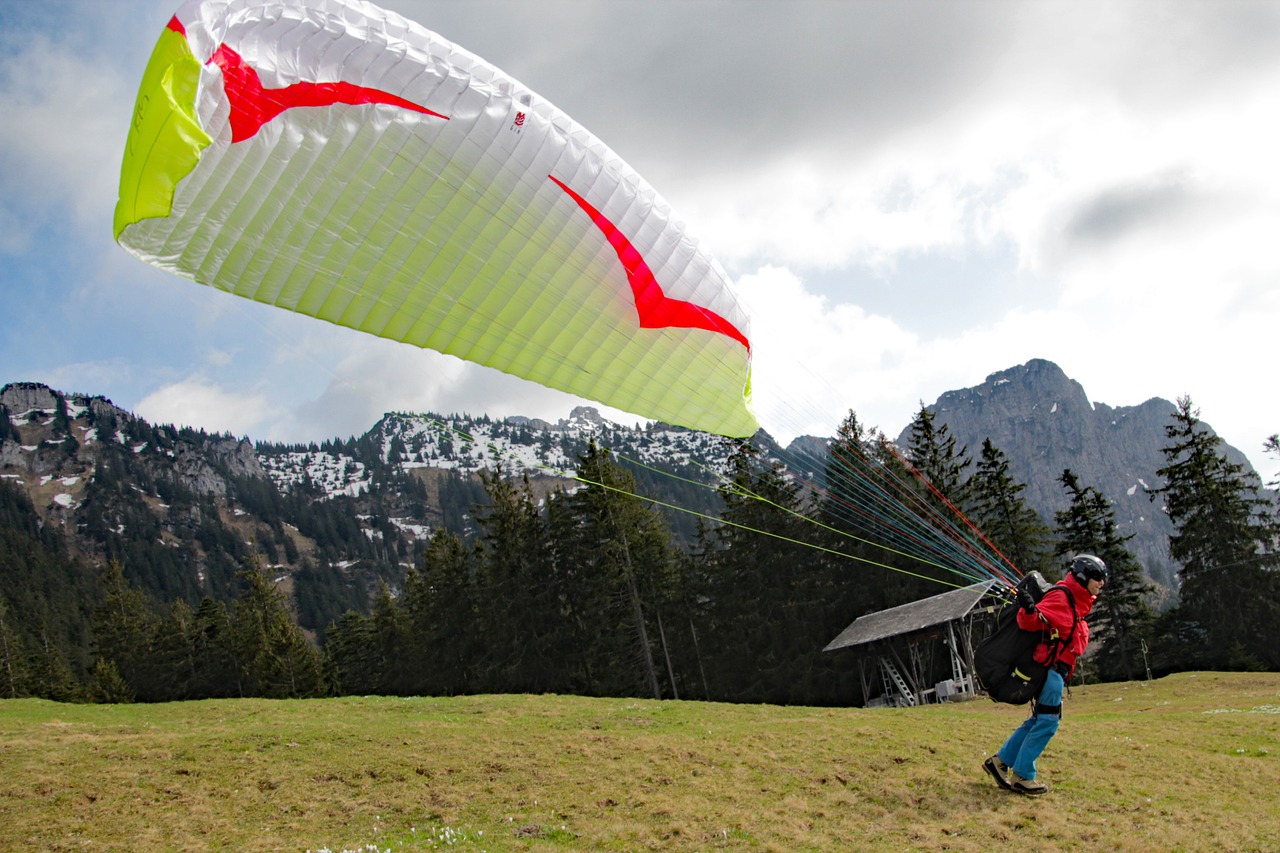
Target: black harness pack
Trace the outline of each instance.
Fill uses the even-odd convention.
[[[1019,606],[1015,600],[1004,604],[997,613],[995,630],[975,649],[974,661],[977,678],[993,701],[1018,705],[1033,701],[1043,688],[1049,669],[1057,664],[1061,650],[1069,645],[1074,636],[1079,619],[1071,590],[1059,585],[1049,585],[1038,572],[1030,572],[1018,585],[1019,589],[1026,589],[1037,603],[1055,590],[1065,593],[1073,615],[1072,628],[1065,638],[1050,636],[1047,630],[1027,631],[1018,626],[1016,616]],[[1049,644],[1050,652],[1045,663],[1034,661],[1035,648],[1042,642]],[[1053,713],[1053,709],[1045,708],[1044,713]]]

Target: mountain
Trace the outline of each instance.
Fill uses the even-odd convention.
[[[579,408],[556,424],[527,419],[390,413],[360,437],[303,446],[278,445],[146,422],[101,397],[59,392],[37,383],[13,383],[0,390],[0,491],[20,527],[55,536],[66,559],[87,567],[120,561],[128,579],[161,602],[184,598],[194,605],[205,595],[228,601],[234,594],[238,569],[256,558],[271,568],[278,586],[294,598],[300,624],[317,633],[348,609],[364,609],[380,583],[396,589],[433,531],[444,528],[468,537],[475,533],[474,509],[487,501],[480,473],[500,468],[505,474],[527,478],[537,495],[580,486],[572,477],[577,460],[592,441],[609,448],[636,479],[640,492],[662,505],[690,510],[666,512],[676,537],[688,544],[696,534],[699,515],[719,512],[715,485],[736,444],[720,437],[661,424],[638,430],[609,423],[594,408]],[[763,435],[757,444],[778,455],[783,451]]]
[[[25,549],[37,549],[48,562],[78,564],[77,585],[110,559],[121,562],[130,580],[161,601],[233,597],[239,568],[256,558],[272,569],[278,586],[293,597],[300,625],[318,633],[349,608],[364,609],[381,583],[395,590],[435,529],[449,529],[467,538],[477,531],[473,512],[487,501],[481,474],[494,469],[528,480],[536,495],[580,487],[572,476],[578,458],[594,440],[634,475],[639,492],[664,511],[678,542],[694,544],[702,516],[718,514],[721,504],[714,488],[738,444],[716,436],[659,424],[640,429],[614,425],[590,407],[579,408],[557,423],[527,419],[388,413],[362,436],[297,447],[148,423],[99,396],[65,394],[36,383],[13,383],[0,390],[0,508]],[[1068,467],[1115,503],[1117,520],[1153,579],[1171,590],[1176,576],[1167,556],[1168,520],[1147,494],[1156,485],[1172,403],[1158,399],[1120,408],[1090,402],[1082,387],[1050,362],[1037,360],[993,374],[981,385],[944,394],[930,407],[973,456],[987,437],[1007,455],[1013,477],[1027,484],[1026,500],[1048,523],[1067,500],[1057,478]],[[829,439],[805,435],[783,449],[762,432],[753,443],[764,457],[803,483],[820,482]],[[33,585],[26,600],[49,599]],[[1227,449],[1233,460],[1249,464],[1237,450]]]
[[[1058,478],[1068,467],[1080,477],[1081,485],[1094,487],[1113,502],[1120,532],[1134,535],[1129,546],[1154,581],[1170,589],[1176,585],[1176,566],[1169,560],[1167,544],[1171,523],[1149,491],[1162,485],[1155,472],[1167,463],[1161,449],[1168,443],[1164,430],[1176,408],[1174,403],[1155,397],[1135,406],[1114,407],[1100,403],[1091,403],[1083,387],[1050,361],[1035,359],[1023,365],[990,374],[981,385],[944,393],[929,408],[936,413],[936,425],[946,424],[952,435],[976,458],[986,437],[1008,456],[1011,477],[1026,484],[1025,501],[1052,525],[1055,511],[1066,508],[1069,499]],[[1228,458],[1253,470],[1241,452],[1225,445]],[[900,434],[898,444],[906,446],[910,427]]]

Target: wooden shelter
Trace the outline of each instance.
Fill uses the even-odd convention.
[[[995,581],[986,581],[857,618],[823,649],[828,652],[853,648],[860,656],[859,673],[866,706],[912,706],[978,694],[980,688],[974,677],[973,653],[975,628],[979,631],[978,642],[985,636],[1000,600],[994,593],[1001,586]],[[882,692],[875,694],[877,675]]]

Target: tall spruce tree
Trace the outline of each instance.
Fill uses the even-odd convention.
[[[109,562],[103,573],[104,599],[95,612],[93,623],[94,646],[97,658],[112,664],[133,695],[147,694],[151,687],[147,680],[150,675],[150,646],[157,619],[147,595],[130,584],[124,576],[123,567],[114,560]]]
[[[1171,422],[1164,428],[1169,443],[1163,450],[1167,464],[1156,472],[1166,483],[1152,495],[1160,498],[1176,530],[1169,538],[1170,556],[1180,564],[1180,604],[1168,620],[1169,647],[1182,659],[1168,662],[1171,667],[1199,666],[1231,669],[1280,668],[1280,647],[1273,640],[1280,631],[1280,555],[1276,549],[1280,531],[1272,503],[1259,493],[1258,478],[1240,464],[1229,461],[1221,449],[1222,441],[1203,424],[1189,396],[1180,397]]]
[[[847,607],[840,607],[837,577],[856,584],[865,580],[861,576],[838,575],[822,553],[809,546],[819,529],[806,518],[816,513],[796,481],[744,445],[731,458],[731,479],[720,489],[725,506],[713,549],[708,553],[701,596],[707,602],[699,627],[700,647],[713,700],[788,703],[832,703],[850,683],[838,677],[843,661],[820,651],[837,631],[831,626],[849,618]],[[838,567],[858,574],[863,566],[848,560]]]
[[[382,692],[382,668],[372,618],[354,611],[348,611],[328,626],[325,634],[324,655],[324,668],[327,682],[337,695],[372,695]]]
[[[973,464],[966,446],[957,447],[957,441],[946,424],[935,425],[936,413],[923,404],[909,427],[907,460],[921,473],[937,491],[927,496],[930,501],[942,507],[948,501],[958,507],[966,507],[969,501],[967,469]]]
[[[474,510],[481,532],[477,562],[477,592],[482,631],[485,641],[477,672],[479,690],[501,692],[545,692],[554,690],[555,671],[559,665],[547,646],[555,611],[550,602],[556,596],[550,570],[550,552],[546,523],[526,477],[517,485],[501,470],[481,474],[490,503]]]
[[[433,535],[424,552],[421,567],[408,573],[404,598],[409,615],[413,645],[411,657],[407,662],[415,671],[414,681],[419,692],[434,695],[453,695],[472,692],[475,665],[484,641],[477,617],[480,608],[475,589],[474,550],[465,545],[460,537],[446,530],[439,530]]]
[[[22,643],[16,631],[12,628],[4,598],[0,596],[0,698],[17,698],[28,695],[28,681],[26,657]]]
[[[199,666],[195,654],[195,613],[185,600],[178,599],[169,606],[167,614],[156,624],[153,632],[149,657],[148,694],[138,696],[142,701],[171,701],[193,698],[192,691]]]
[[[746,448],[740,448],[731,458],[732,480],[720,488],[725,505],[714,551],[706,577],[710,585],[704,594],[709,604],[704,634],[710,684],[714,700],[759,702],[776,701],[782,687],[780,674],[794,658],[793,644],[798,637],[785,635],[780,613],[787,604],[790,571],[803,564],[802,550],[792,543],[796,537],[795,524],[788,512],[798,508],[797,489],[771,470],[758,465]]]
[[[962,517],[972,504],[969,470],[972,464],[967,447],[959,446],[946,424],[935,425],[936,414],[923,404],[909,428],[909,442],[907,461],[916,471],[915,488],[919,494],[919,501],[911,510],[935,527],[943,538],[953,540],[970,538],[971,534]],[[923,567],[922,575],[946,581],[945,571]],[[937,593],[937,588],[921,588],[917,598]]]
[[[82,694],[81,685],[68,666],[60,650],[54,642],[46,626],[42,626],[34,652],[29,657],[29,674],[34,694],[61,702],[78,701]]]
[[[937,593],[937,585],[921,575],[932,572],[902,551],[901,518],[915,511],[899,499],[904,492],[916,495],[917,484],[901,460],[887,449],[884,433],[861,423],[856,413],[851,411],[844,417],[830,446],[824,473],[825,490],[821,498],[822,516],[835,535],[823,538],[823,545],[852,559],[811,556],[829,565],[833,576],[832,605],[827,626],[833,636],[859,615],[913,601]]]
[[[231,635],[235,648],[245,695],[269,698],[295,698],[321,695],[323,691],[322,667],[318,653],[309,643],[289,612],[284,595],[271,581],[262,569],[255,566],[240,573],[244,589],[235,601],[231,613]]]
[[[565,499],[575,521],[571,541],[577,544],[560,553],[572,556],[557,574],[572,570],[574,579],[569,596],[575,616],[588,623],[601,619],[594,643],[594,675],[599,689],[610,695],[646,695],[659,698],[676,694],[677,679],[669,666],[671,637],[667,636],[663,619],[677,575],[677,564],[667,525],[660,514],[636,494],[635,477],[615,463],[609,451],[591,442],[579,459],[578,477],[586,486]],[[590,609],[583,606],[594,599]]]
[[[231,698],[245,695],[232,629],[231,613],[223,601],[206,596],[201,601],[194,613],[190,636],[192,644],[192,658],[195,664],[191,688],[191,698]]]
[[[1125,544],[1133,537],[1118,533],[1114,507],[1097,488],[1082,486],[1077,475],[1068,469],[1058,478],[1068,493],[1069,506],[1055,514],[1058,541],[1057,554],[1070,557],[1082,553],[1094,554],[1104,560],[1109,570],[1109,578],[1095,605],[1090,624],[1094,631],[1089,656],[1096,664],[1102,680],[1134,680],[1144,669],[1142,643],[1150,638],[1154,615],[1147,599],[1153,588],[1136,558]]]
[[[414,692],[410,684],[412,676],[410,626],[408,614],[398,601],[385,581],[380,581],[375,594],[369,623],[370,631],[369,637],[374,646],[373,663],[379,693],[391,695],[406,695]]]
[[[1049,529],[1036,511],[1028,506],[1023,498],[1027,485],[1014,480],[1009,471],[1009,460],[987,437],[983,442],[980,457],[973,476],[968,483],[969,506],[972,520],[992,544],[1024,573],[1034,570],[1053,577],[1052,546]]]

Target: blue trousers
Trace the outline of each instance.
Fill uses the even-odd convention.
[[[1000,760],[1011,768],[1022,779],[1031,780],[1036,778],[1036,761],[1058,729],[1061,717],[1061,707],[1064,689],[1064,678],[1055,670],[1051,669],[1034,707],[1032,715],[1017,728],[1000,749],[998,753]],[[1038,713],[1042,710],[1050,711],[1047,713]]]

